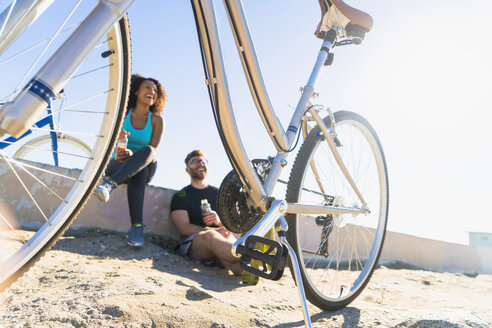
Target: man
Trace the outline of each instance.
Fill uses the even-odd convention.
[[[218,188],[206,184],[207,168],[207,161],[203,153],[199,150],[194,150],[186,156],[185,162],[186,166],[186,171],[189,175],[191,179],[190,185],[186,186],[174,195],[171,204],[171,217],[177,229],[181,235],[178,242],[178,254],[193,260],[197,260],[205,264],[212,265],[216,260],[227,269],[229,269],[236,275],[241,276],[242,269],[239,264],[239,258],[235,256],[231,253],[231,248],[236,239],[222,224],[219,217],[215,211],[217,202]],[[201,207],[202,200],[207,200],[210,204],[212,210],[202,214]]]

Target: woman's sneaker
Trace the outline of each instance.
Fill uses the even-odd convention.
[[[108,202],[110,198],[110,195],[111,191],[117,187],[117,183],[110,178],[103,178],[103,182],[98,186],[96,188],[93,193],[98,199],[104,202]]]
[[[144,243],[144,235],[143,230],[144,226],[140,224],[136,225],[132,225],[126,236],[126,240],[128,245],[134,247],[143,247]]]

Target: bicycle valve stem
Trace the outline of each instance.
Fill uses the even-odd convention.
[[[36,120],[47,107],[49,102],[55,95],[54,91],[46,84],[38,80],[32,80],[16,98],[11,102],[6,103],[1,110],[0,115],[0,135],[7,133],[18,139],[24,132],[30,129]]]

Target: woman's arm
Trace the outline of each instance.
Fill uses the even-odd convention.
[[[164,122],[163,118],[159,115],[152,114],[152,119],[152,123],[151,121],[153,131],[150,143],[150,146],[154,147],[157,150],[161,141],[164,129]]]

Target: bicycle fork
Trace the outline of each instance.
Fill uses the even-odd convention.
[[[58,94],[78,68],[88,54],[111,27],[123,15],[134,0],[122,0],[118,2],[107,0],[99,0],[98,4],[56,52],[13,100],[6,103],[0,110],[0,136],[7,133],[17,138],[30,128],[40,114],[48,106],[49,100]],[[29,13],[32,7],[22,6],[18,9],[12,10],[12,13],[0,15],[0,22],[4,35],[11,35],[13,30],[17,36],[27,25],[28,20],[33,18],[28,15],[23,16],[22,12]],[[23,18],[14,25],[5,23],[18,16]],[[44,1],[41,10],[45,9],[51,1]],[[1,45],[5,47],[9,45]]]
[[[241,267],[246,270],[275,281],[281,278],[286,262],[287,252],[290,257],[295,276],[295,280],[298,290],[303,312],[304,320],[306,327],[311,327],[311,321],[308,309],[298,260],[295,252],[286,239],[286,233],[288,230],[288,225],[284,216],[287,210],[287,202],[283,200],[275,200],[270,208],[259,222],[243,236],[232,245],[232,254],[241,254]],[[267,274],[256,269],[252,269],[246,265],[244,261],[250,262],[251,258],[255,258],[263,262],[265,267],[266,263],[272,266],[271,274]],[[282,247],[275,241],[259,237],[264,235],[279,221],[279,225],[276,230],[281,240]],[[254,250],[254,246],[257,241],[270,246],[270,250],[275,249],[277,253],[274,255],[265,254],[259,251]],[[245,246],[241,245],[245,242]]]

